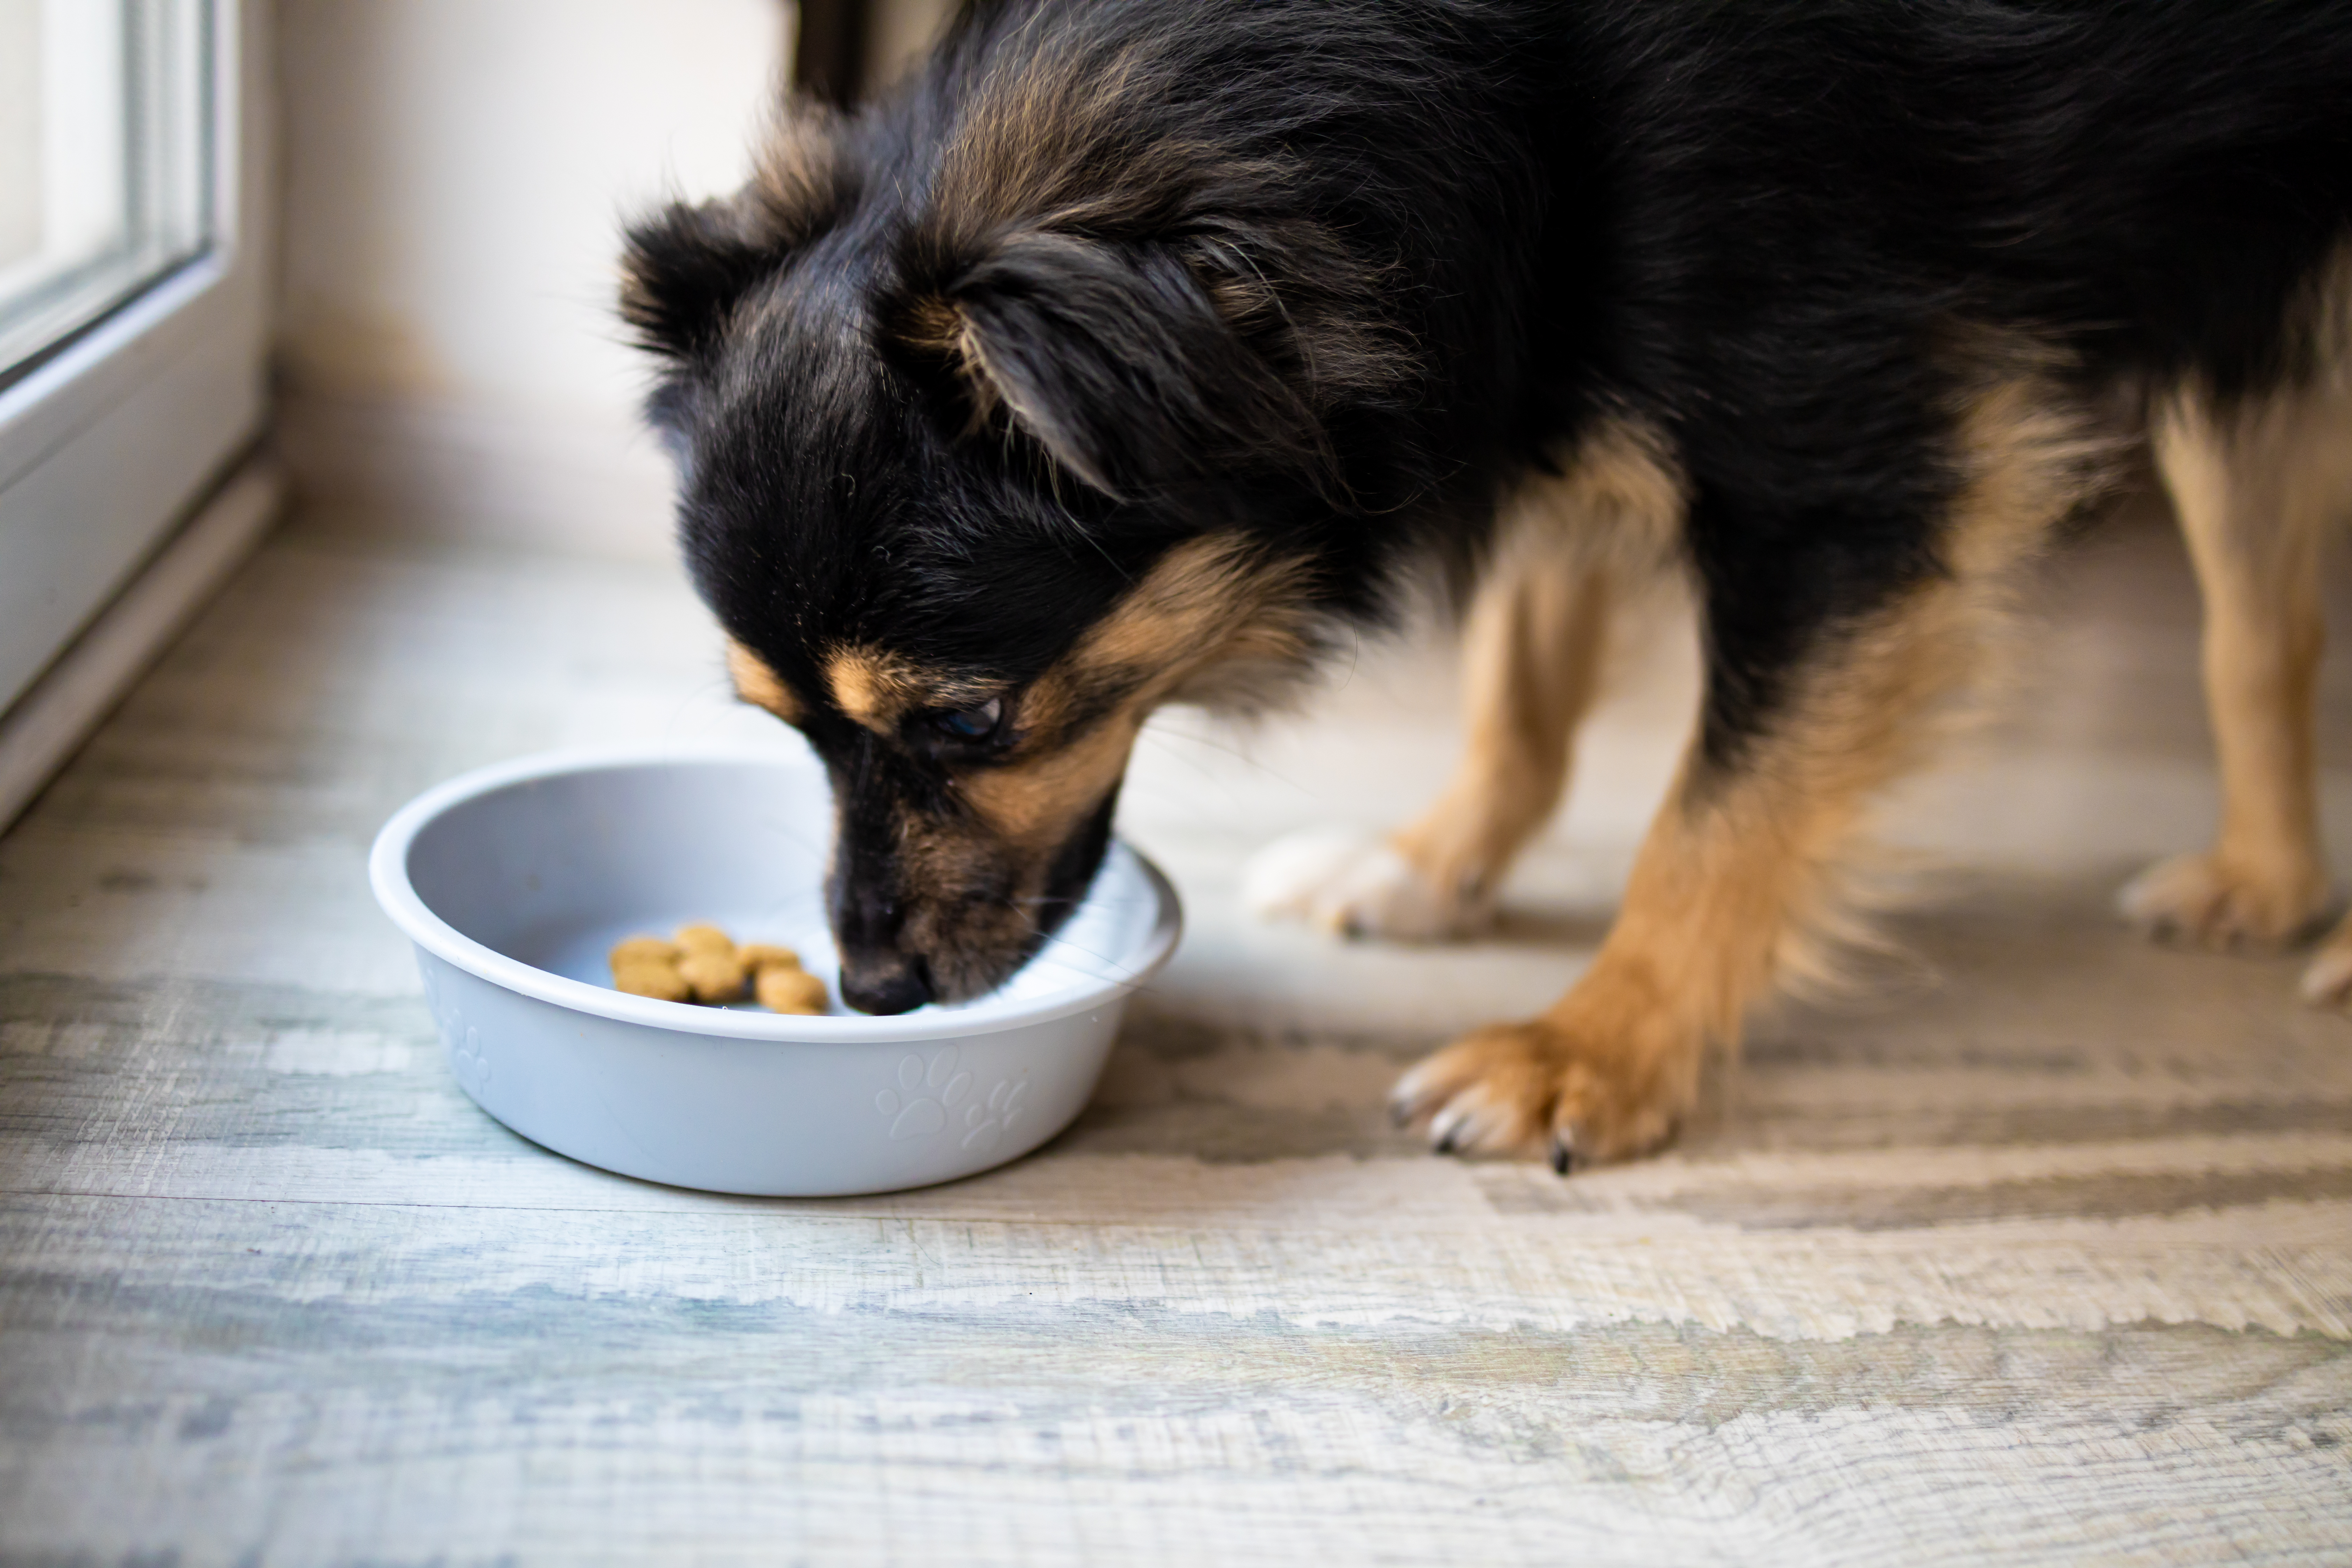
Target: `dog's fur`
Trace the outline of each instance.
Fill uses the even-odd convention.
[[[1469,919],[1559,795],[1613,585],[1646,558],[1685,563],[1704,609],[1707,684],[1700,727],[1596,962],[1549,1013],[1472,1034],[1410,1073],[1396,1103],[1445,1150],[1548,1147],[1559,1169],[1654,1148],[1690,1103],[1706,1042],[1727,1039],[1828,913],[1838,857],[1865,796],[1911,760],[1919,717],[1969,677],[2012,572],[2146,445],[2179,504],[2210,605],[2206,654],[2229,804],[2215,850],[2158,868],[2126,895],[2137,917],[2211,941],[2288,939],[2326,900],[2310,782],[2317,540],[2352,490],[2352,5],[2269,0],[978,0],[910,82],[855,117],[795,105],[736,198],[661,212],[632,230],[624,310],[665,367],[652,412],[680,459],[684,542],[744,696],[802,728],[832,771],[840,816],[830,893],[849,1001],[876,1012],[977,994],[1022,963],[1090,882],[1137,728],[1160,702],[1249,706],[1310,667],[1336,624],[1380,620],[1402,574],[1427,563],[1491,571],[1473,615],[1473,754],[1438,806],[1383,851],[1434,928]],[[2310,981],[2330,996],[2352,987],[2352,939],[2338,939]]]

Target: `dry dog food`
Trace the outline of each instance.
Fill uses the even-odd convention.
[[[829,996],[824,982],[796,965],[771,964],[758,970],[754,991],[761,1004],[778,1013],[821,1015],[828,1010]]]
[[[609,958],[615,988],[625,993],[668,1001],[687,1002],[692,994],[691,986],[679,972],[678,963],[684,952],[677,943],[658,937],[644,936],[627,939],[614,948]]]
[[[677,942],[683,952],[677,962],[677,971],[691,989],[697,1003],[714,1005],[739,1000],[744,994],[749,978],[732,941],[724,931],[709,925],[688,925],[677,931]]]
[[[713,1005],[740,1000],[750,987],[761,1005],[780,1013],[821,1015],[828,1011],[829,994],[824,981],[803,970],[796,952],[782,946],[756,943],[739,946],[719,928],[698,924],[680,928],[673,940],[644,935],[626,939],[613,949],[609,959],[615,988],[625,993],[667,1000]]]

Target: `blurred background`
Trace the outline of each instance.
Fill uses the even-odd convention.
[[[277,354],[283,448],[305,500],[415,526],[626,552],[667,549],[667,468],[636,416],[647,369],[614,319],[615,240],[621,221],[665,197],[707,198],[740,184],[770,103],[786,80],[841,102],[900,71],[942,21],[949,0],[282,0],[277,11],[283,154]]]
[[[767,110],[788,83],[843,102],[898,73],[942,22],[941,0],[0,0],[0,826],[21,808],[127,680],[294,496],[313,525],[649,558],[667,552],[669,476],[636,415],[646,374],[613,313],[618,228],[653,202],[714,195],[740,183]],[[235,517],[182,538],[225,495]],[[110,631],[74,669],[63,655]]]

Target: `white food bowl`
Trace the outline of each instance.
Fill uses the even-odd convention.
[[[610,990],[605,955],[621,937],[707,921],[741,941],[790,944],[838,996],[837,966],[820,889],[832,828],[828,783],[814,761],[782,757],[562,754],[479,769],[425,793],[389,820],[373,846],[370,878],[380,904],[415,944],[426,995],[457,1081],[483,1110],[527,1139],[588,1163],[659,1183],[738,1194],[806,1196],[883,1192],[950,1180],[1003,1163],[1050,1139],[1077,1115],[1096,1084],[1129,997],[1172,953],[1181,928],[1176,894],[1156,867],[1116,843],[1083,904],[1030,963],[989,996],[891,1016],[802,1016],[664,1002]]]

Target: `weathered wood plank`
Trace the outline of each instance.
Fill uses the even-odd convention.
[[[549,1560],[767,1543],[822,1555],[880,1549],[998,1562],[1111,1552],[1131,1561],[1279,1561],[1311,1534],[1348,1561],[1570,1555],[1603,1561],[1990,1561],[2041,1552],[2293,1558],[2339,1530],[2352,1425],[2352,1344],[2322,1337],[2129,1328],[2095,1335],[1954,1328],[1790,1342],[1678,1325],[1483,1326],[1386,1312],[1307,1325],[1265,1303],[1175,1286],[1165,1256],[1099,1293],[1003,1279],[1003,1258],[1040,1255],[1036,1242],[967,1229],[699,1215],[615,1228],[606,1218],[546,1215],[521,1235],[463,1211],[41,1200],[0,1210],[11,1269],[0,1302],[16,1352],[0,1364],[0,1409],[12,1439],[0,1478],[0,1518],[50,1495],[56,1538],[121,1553],[194,1539],[301,1560],[411,1560],[530,1540]]]
[[[541,745],[764,733],[725,699],[703,616],[676,575],[589,562],[426,551],[299,530],[272,544],[0,849],[0,1563],[716,1561],[1820,1563],[2315,1562],[2352,1542],[2352,1026],[2293,1005],[2290,963],[2147,951],[2106,923],[2105,889],[2132,857],[2196,840],[2211,793],[2193,700],[2193,611],[2169,544],[2143,535],[2101,540],[2050,640],[2051,698],[1897,805],[1894,834],[1984,868],[1900,928],[1941,977],[1850,1012],[1791,1011],[1768,1026],[1673,1155],[1561,1184],[1541,1167],[1433,1161],[1385,1125],[1379,1098],[1398,1065],[1450,1030],[1546,999],[1590,952],[1690,699],[1687,626],[1637,625],[1566,821],[1535,853],[1495,941],[1453,949],[1346,948],[1244,921],[1233,889],[1258,837],[1308,820],[1390,818],[1442,773],[1450,742],[1443,666],[1370,659],[1324,718],[1246,742],[1178,721],[1145,746],[1122,819],[1183,887],[1192,936],[1122,1041],[1097,1100],[1065,1137],[1010,1169],[924,1193],[803,1204],[731,1199],[631,1183],[544,1153],[481,1117],[447,1078],[404,947],[367,899],[362,857],[381,816],[448,772]],[[2330,820],[2352,824],[2352,748],[2329,740]],[[2352,717],[2352,665],[2330,663],[2326,710]]]

